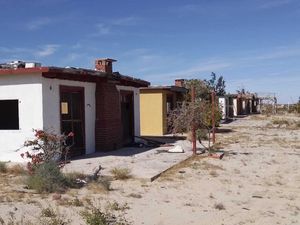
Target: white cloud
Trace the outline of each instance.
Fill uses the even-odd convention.
[[[130,16],[131,17],[127,17],[115,19],[111,21],[112,26],[113,25],[120,26],[130,26],[137,25],[137,24],[140,19],[136,17]]]
[[[289,4],[295,1],[293,0],[265,0],[261,1],[261,2],[259,6],[260,9],[267,9],[279,7]]]
[[[206,73],[210,74],[212,72],[217,72],[220,70],[232,67],[233,65],[234,67],[233,62],[212,59],[205,61],[198,61],[198,63],[193,63],[195,64],[191,65],[185,69],[183,68],[182,67],[180,71],[176,70],[169,72],[161,74],[155,74],[147,75],[147,78],[161,82],[161,81],[179,78],[189,79],[194,78],[200,74],[201,73]]]
[[[39,48],[20,47],[15,47],[11,48],[3,47],[0,46],[0,57],[5,56],[6,58],[17,59],[24,59],[33,58],[44,57],[49,56],[55,53],[60,46],[56,44],[46,44],[46,45],[38,47]]]
[[[49,56],[55,53],[59,47],[59,45],[53,44],[49,44],[44,46],[39,50],[35,51],[35,55],[39,56],[40,57],[44,57]]]
[[[49,18],[45,17],[43,18],[36,18],[36,19],[31,21],[26,24],[25,23],[25,28],[29,30],[35,30],[40,29],[46,26],[47,25],[51,24],[54,21]]]
[[[99,35],[105,35],[110,33],[110,27],[107,25],[103,23],[98,23],[96,26],[96,34]]]
[[[279,47],[275,49],[274,48],[271,52],[259,55],[255,57],[254,58],[254,59],[263,60],[278,59],[291,57],[300,56],[300,47],[294,46],[285,46],[283,47]]]
[[[115,28],[117,28],[125,26],[132,26],[137,25],[139,19],[135,17],[126,17],[122,18],[119,18],[102,21],[96,24],[95,27],[95,31],[93,32],[89,35],[87,36],[93,37],[97,37],[105,35],[111,34]]]

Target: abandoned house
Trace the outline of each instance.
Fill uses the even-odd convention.
[[[247,115],[255,113],[259,113],[259,99],[256,94],[251,93],[248,93],[244,94],[228,94],[223,96],[219,96],[218,98],[219,106],[221,107],[222,115],[222,119],[225,120],[231,119],[240,115]]]
[[[106,151],[119,148],[133,141],[135,136],[140,136],[139,88],[148,86],[149,82],[113,72],[112,64],[116,61],[112,59],[96,59],[94,70],[77,68],[43,67],[36,63],[26,63],[19,61],[8,64],[0,64],[0,146],[0,160],[20,161],[20,152],[15,152],[22,147],[25,140],[34,138],[33,129],[42,129],[57,133],[74,133],[71,155],[74,156],[92,153],[96,151]]]
[[[184,79],[177,79],[174,86],[153,86],[140,88],[140,118],[141,136],[160,136],[164,135],[168,133],[167,116],[170,110],[173,110],[177,104],[183,101],[184,95],[187,91],[187,89],[183,87]]]

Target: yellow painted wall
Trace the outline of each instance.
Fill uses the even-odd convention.
[[[163,107],[162,106],[163,113],[163,134],[166,134],[167,132],[167,93],[165,90],[163,93],[163,105],[162,103]]]
[[[144,136],[160,136],[164,134],[164,112],[163,112],[165,107],[163,107],[164,101],[163,92],[160,90],[141,90],[140,95],[140,119],[141,135]]]

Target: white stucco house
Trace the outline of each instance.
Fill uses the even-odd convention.
[[[71,151],[72,156],[88,154],[98,151],[107,151],[121,147],[133,141],[134,136],[140,136],[139,87],[147,87],[150,83],[112,71],[112,59],[100,59],[95,61],[95,70],[85,69],[34,66],[26,69],[21,65],[16,68],[0,65],[0,161],[22,161],[20,154],[28,149],[22,148],[24,141],[35,138],[33,129],[39,129],[48,130],[59,134],[71,132],[75,134],[73,140],[74,146]]]

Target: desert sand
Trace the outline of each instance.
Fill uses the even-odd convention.
[[[79,213],[91,204],[118,215],[131,224],[160,225],[180,225],[185,224],[210,225],[225,224],[232,225],[255,224],[259,225],[290,224],[300,224],[300,126],[294,125],[300,122],[300,116],[271,116],[255,115],[237,119],[230,123],[221,125],[217,134],[217,146],[226,153],[222,160],[199,156],[190,159],[163,174],[153,182],[132,178],[124,181],[114,180],[111,184],[111,191],[102,191],[96,184],[80,189],[73,189],[57,197],[53,194],[37,194],[22,188],[22,178],[11,175],[1,175],[0,182],[0,216],[7,225],[10,217],[17,221],[37,223],[42,209],[51,206],[64,219],[71,224],[86,224]],[[282,120],[290,121],[289,125],[276,122]],[[68,204],[76,199],[83,204]]]

